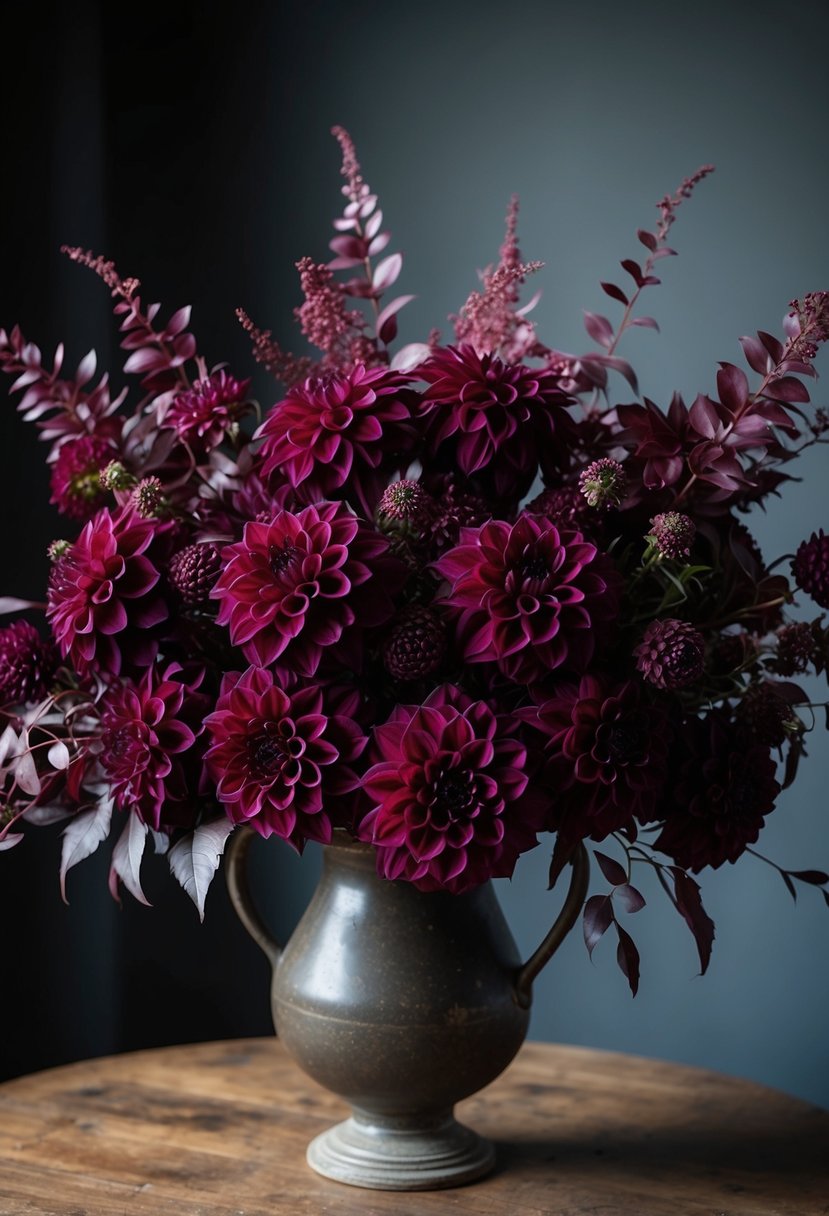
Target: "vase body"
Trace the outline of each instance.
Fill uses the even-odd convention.
[[[275,1029],[286,1050],[309,1076],[350,1103],[352,1117],[313,1140],[307,1161],[318,1172],[342,1182],[378,1189],[417,1190],[457,1185],[486,1174],[494,1165],[493,1146],[454,1120],[453,1106],[494,1080],[512,1060],[527,1034],[530,1003],[521,984],[534,962],[523,966],[490,881],[464,895],[422,892],[405,881],[392,882],[377,876],[375,850],[338,832],[339,839],[323,849],[323,869],[315,894],[288,944],[281,950],[261,921],[247,889],[243,860],[251,834],[234,841],[227,871],[229,890],[239,916],[274,964],[271,994]],[[571,906],[559,919],[572,923],[578,893],[570,895]],[[556,922],[557,939],[567,929]]]

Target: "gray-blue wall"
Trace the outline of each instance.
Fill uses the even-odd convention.
[[[406,263],[399,286],[419,298],[402,316],[403,336],[418,337],[457,308],[475,283],[474,271],[496,256],[506,199],[520,193],[522,251],[548,264],[537,280],[545,294],[535,315],[544,340],[569,351],[587,349],[580,309],[613,311],[597,282],[614,274],[620,257],[636,256],[635,228],[654,221],[653,203],[704,161],[718,169],[682,211],[672,234],[680,257],[661,264],[665,283],[646,300],[663,333],[635,332],[622,348],[640,371],[643,392],[663,403],[675,387],[689,396],[713,388],[717,359],[741,361],[737,337],[761,327],[777,333],[790,298],[829,284],[826,80],[829,13],[825,5],[710,5],[525,3],[520,5],[429,3],[375,6],[319,32],[307,94],[294,97],[293,161],[273,168],[265,186],[278,199],[287,187],[296,202],[295,221],[284,232],[258,234],[274,246],[260,271],[259,302],[288,325],[285,268],[301,252],[317,253],[333,204],[333,157],[325,132],[334,120],[348,126]],[[589,963],[578,933],[572,935],[537,986],[532,1036],[691,1062],[759,1080],[829,1105],[829,1055],[826,1012],[829,995],[829,912],[818,893],[805,888],[796,908],[773,870],[748,857],[702,878],[704,897],[718,929],[710,972],[701,980],[692,941],[659,889],[642,885],[649,904],[631,924],[644,959],[641,994],[632,1002],[607,940]],[[758,846],[787,867],[829,866],[829,742],[821,728],[795,788],[782,797]],[[804,481],[752,522],[766,556],[789,552],[814,526],[829,526],[829,451],[812,450],[799,469]],[[555,913],[556,897],[545,892],[549,849],[544,845],[520,861],[514,881],[500,884],[501,897],[519,943],[528,953]],[[277,862],[285,877],[317,863]]]

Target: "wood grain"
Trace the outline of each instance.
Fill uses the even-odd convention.
[[[276,1216],[364,1216],[468,1213],[491,1216],[821,1216],[829,1214],[829,1113],[762,1087],[700,1070],[615,1054],[539,1044],[527,1044],[503,1078],[458,1109],[462,1119],[497,1142],[499,1166],[490,1179],[456,1190],[413,1195],[362,1191],[320,1179],[304,1163],[307,1140],[346,1112],[342,1104],[299,1073],[276,1041],[254,1039],[162,1049],[90,1061],[17,1079],[0,1086],[0,1213],[4,1216]]]

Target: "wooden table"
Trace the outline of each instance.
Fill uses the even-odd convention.
[[[810,1216],[829,1213],[829,1113],[760,1086],[692,1068],[579,1048],[529,1044],[502,1078],[458,1109],[465,1121],[497,1142],[499,1166],[489,1179],[455,1190],[413,1195],[363,1191],[320,1179],[305,1166],[304,1150],[309,1138],[345,1113],[341,1103],[300,1074],[274,1039],[254,1039],[161,1049],[89,1061],[20,1078],[0,1086],[0,1212],[5,1216],[174,1216],[364,1216],[463,1213],[520,1216]]]

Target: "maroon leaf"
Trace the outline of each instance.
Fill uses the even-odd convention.
[[[600,285],[606,294],[624,305],[628,304],[629,300],[626,294],[619,287],[612,283],[608,282],[601,282]]]
[[[595,947],[614,920],[610,894],[594,896],[587,900],[584,908],[583,919],[584,938],[588,953],[591,958]]]
[[[643,327],[659,331],[659,325],[653,317],[645,316],[633,318],[630,323],[632,326]]]
[[[652,252],[657,249],[658,242],[656,236],[650,232],[642,229],[638,229],[637,234],[638,238],[642,244]]]
[[[628,880],[627,874],[623,866],[618,862],[600,851],[594,850],[594,855],[604,876],[608,882],[615,886],[626,884]]]
[[[767,352],[760,341],[754,337],[744,336],[739,339],[749,366],[758,374],[765,375],[768,369],[769,360]]]
[[[376,332],[381,341],[388,344],[396,334],[397,327],[396,322],[396,313],[415,298],[413,295],[404,295],[396,298],[383,308],[376,319]],[[386,330],[387,322],[394,320],[393,332],[390,331],[390,336],[386,336]]]
[[[783,354],[783,346],[778,339],[764,331],[758,331],[757,337],[770,355],[775,365],[779,363]]]
[[[361,260],[365,258],[367,250],[367,242],[360,238],[355,236],[342,235],[334,238],[329,243],[329,247],[335,253],[343,257]]]
[[[633,997],[637,994],[639,984],[640,968],[640,958],[636,945],[628,933],[616,921],[616,928],[619,939],[617,951],[617,961],[620,968],[627,978]]]
[[[622,904],[626,912],[632,914],[639,911],[645,906],[646,902],[642,895],[638,890],[628,883],[625,883],[616,887],[614,895]]]
[[[643,274],[641,268],[638,263],[631,259],[623,259],[620,264],[625,271],[633,278],[638,287],[642,286],[643,282]]]
[[[800,381],[791,376],[784,376],[769,382],[763,393],[774,400],[792,403],[808,404],[810,400],[809,392]]]
[[[800,871],[789,871],[792,877],[812,885],[822,886],[829,882],[829,874],[816,870],[804,870]]]
[[[569,862],[577,846],[577,842],[570,841],[566,843],[562,836],[557,835],[554,846],[549,873],[548,884],[548,890],[551,890]]]
[[[584,325],[590,337],[605,348],[609,349],[613,343],[614,333],[613,327],[608,319],[601,315],[584,310]]]
[[[789,874],[785,870],[780,870],[780,875],[790,894],[794,902],[797,902],[797,892]]]
[[[676,251],[670,248],[664,246],[653,252],[651,259],[652,261],[669,256],[677,256]]]
[[[717,376],[717,386],[721,402],[734,414],[740,411],[748,402],[749,394],[749,387],[748,380],[744,372],[733,364],[727,363],[721,363]]]
[[[689,421],[697,434],[708,439],[713,439],[718,433],[721,421],[715,403],[707,396],[699,394],[689,410]]]
[[[714,923],[705,911],[701,901],[699,885],[683,870],[673,865],[670,869],[674,882],[674,890],[677,907],[690,929],[696,943],[701,965],[701,974],[705,974],[709,964],[715,933]]]
[[[605,365],[612,368],[621,374],[627,380],[634,392],[638,393],[638,381],[635,373],[632,367],[626,360],[613,356],[604,356],[600,355],[596,357]]]

